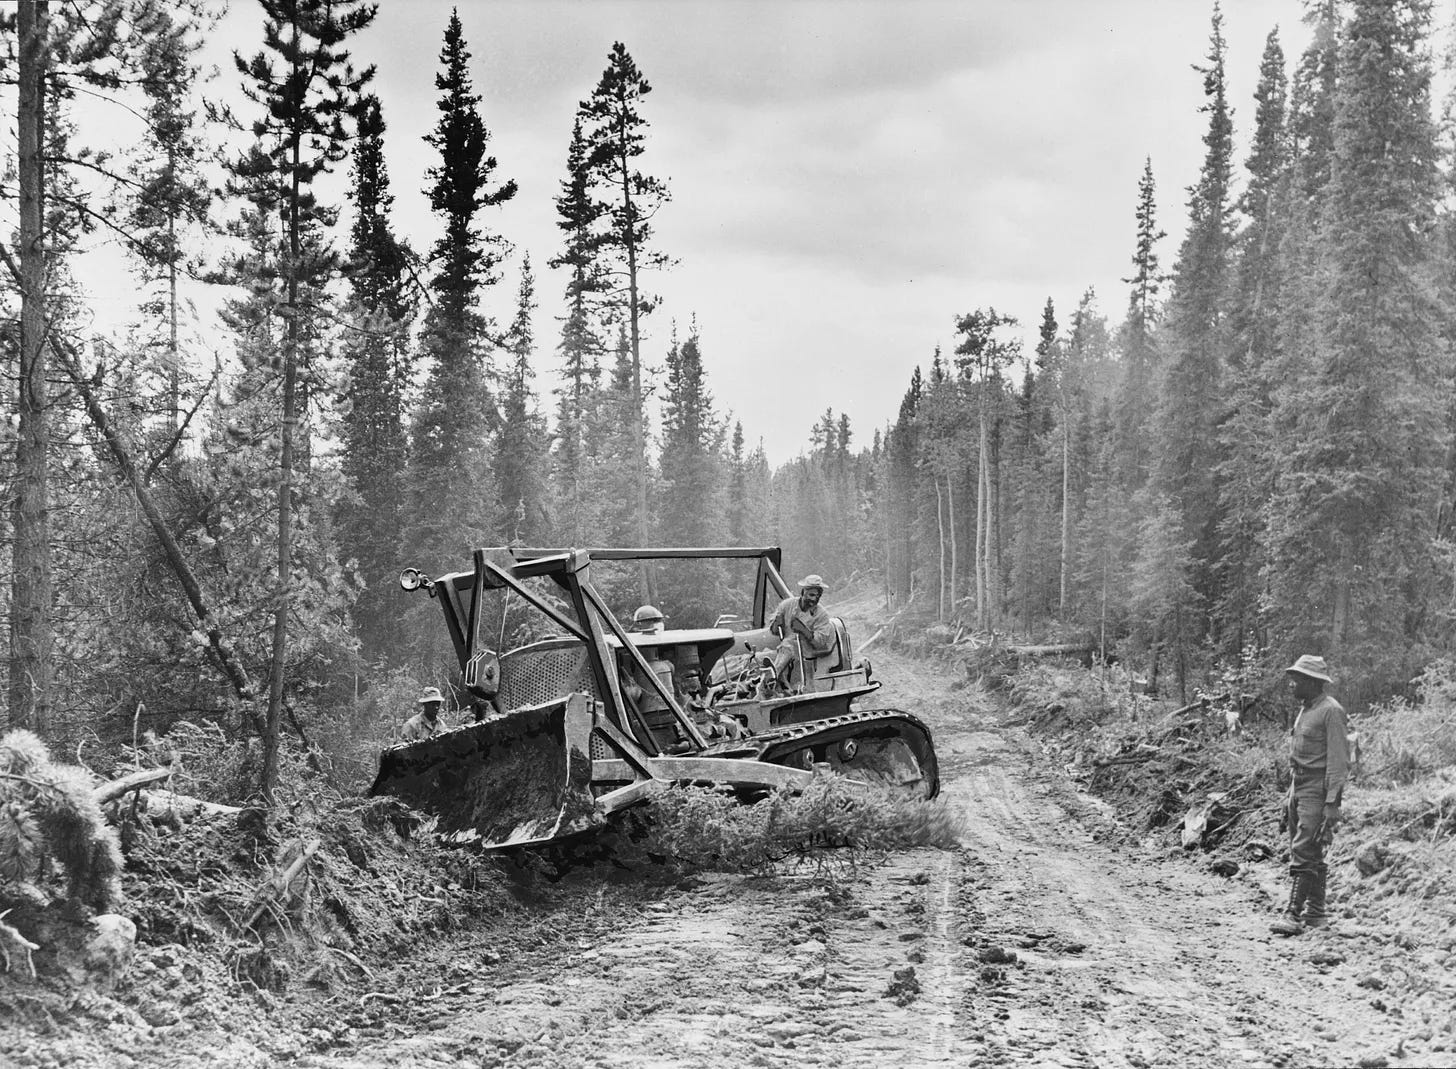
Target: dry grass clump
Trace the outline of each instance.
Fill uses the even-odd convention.
[[[637,844],[640,850],[681,870],[718,871],[764,875],[779,870],[784,864],[809,862],[821,868],[857,864],[867,852],[920,847],[955,848],[961,831],[961,818],[942,802],[918,800],[902,793],[830,776],[816,778],[802,794],[775,792],[755,805],[742,805],[727,788],[674,786],[658,793],[644,815],[645,834]]]
[[[1376,708],[1361,724],[1364,774],[1370,782],[1382,784],[1411,784],[1442,769],[1456,767],[1456,699],[1446,693],[1427,694],[1417,703],[1397,703]]]

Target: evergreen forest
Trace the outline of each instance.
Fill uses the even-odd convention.
[[[945,308],[953,342],[907,373],[897,419],[883,427],[856,427],[831,404],[806,421],[801,455],[772,466],[751,422],[716,405],[712,380],[733,368],[686,308],[660,307],[652,280],[673,266],[655,223],[674,203],[653,158],[653,87],[623,42],[606,47],[561,144],[554,248],[512,248],[499,224],[526,195],[495,150],[461,14],[437,28],[436,120],[424,136],[433,238],[422,248],[401,237],[384,146],[395,136],[370,63],[351,46],[377,12],[362,0],[255,0],[257,36],[220,76],[242,88],[240,105],[212,99],[198,56],[218,14],[207,0],[24,0],[0,12],[17,150],[3,180],[6,413],[0,446],[7,724],[31,729],[63,750],[146,741],[184,720],[244,746],[262,796],[271,801],[288,762],[375,747],[423,684],[450,686],[450,657],[434,605],[398,590],[400,568],[458,571],[474,546],[782,545],[789,575],[824,574],[829,608],[847,585],[883,592],[888,611],[1019,642],[1081,642],[1166,696],[1267,686],[1298,653],[1320,653],[1337,668],[1340,698],[1357,709],[1399,693],[1450,653],[1456,621],[1456,390],[1456,118],[1439,95],[1438,30],[1429,0],[1309,0],[1305,50],[1286,56],[1278,31],[1268,34],[1252,102],[1229,100],[1222,14],[1212,5],[1196,129],[1204,152],[1177,248],[1164,247],[1152,156],[1128,196],[1126,292],[1049,295],[1041,308]],[[619,613],[652,599],[680,626],[708,625],[740,595],[729,571],[612,575],[606,586]],[[101,333],[71,270],[77,251],[100,232],[126,247],[140,316],[125,332]],[[119,153],[82,144],[72,116],[100,99],[125,102],[146,133]],[[189,279],[218,287],[227,354],[198,340],[194,311],[179,295]],[[537,291],[543,264],[567,282],[561,293]]]

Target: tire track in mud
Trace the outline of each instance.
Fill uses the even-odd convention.
[[[1291,941],[1271,936],[1267,926],[1275,913],[1258,880],[1226,880],[1153,848],[1108,846],[1096,833],[1110,810],[1100,801],[1077,794],[1065,777],[1038,764],[1033,743],[1018,729],[998,722],[990,708],[965,708],[940,674],[922,679],[941,758],[947,800],[965,813],[970,885],[958,908],[975,959],[963,962],[967,993],[957,1027],[969,1044],[965,1065],[1083,1067],[1275,1067],[1419,1063],[1387,1057],[1399,1048],[1399,1027],[1367,1005],[1340,948],[1354,931],[1333,930]],[[914,670],[892,656],[896,669]]]
[[[373,1069],[401,1064],[546,1067],[733,1066],[877,1066],[892,1058],[909,1065],[964,1064],[954,1032],[958,992],[955,893],[965,855],[914,850],[829,884],[803,877],[709,877],[687,891],[675,891],[624,922],[613,937],[545,959],[518,963],[515,979],[441,998],[426,1015],[413,1016],[407,1034],[377,1041],[370,1047],[304,1057],[297,1065]]]
[[[946,801],[966,816],[960,851],[904,851],[825,881],[808,872],[760,879],[716,875],[692,881],[615,918],[606,932],[503,962],[476,984],[409,1011],[403,1025],[382,1036],[297,1060],[298,1066],[378,1069],[384,1066],[658,1067],[817,1066],[1034,1066],[1061,1069],[1183,1067],[1275,1069],[1355,1063],[1365,1053],[1397,1047],[1387,1022],[1363,1003],[1349,968],[1311,964],[1312,955],[1340,946],[1338,932],[1286,942],[1268,935],[1271,906],[1254,883],[1223,879],[1150,849],[1109,845],[1098,838],[1097,804],[1039,763],[1034,746],[1020,730],[998,722],[994,708],[955,689],[950,671],[877,653],[888,702],[924,716],[935,731]],[[450,953],[464,960],[483,949],[458,944]]]

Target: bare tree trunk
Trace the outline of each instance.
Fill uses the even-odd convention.
[[[49,727],[52,682],[51,585],[47,451],[49,439],[44,299],[47,269],[44,245],[44,145],[48,15],[46,0],[21,0],[18,10],[18,147],[20,294],[21,301],[17,408],[16,487],[12,509],[13,545],[8,701],[10,723],[43,732]]]
[[[168,307],[169,332],[168,355],[169,360],[168,373],[167,400],[169,433],[176,433],[180,426],[181,405],[180,401],[181,377],[179,362],[178,325],[178,274],[176,258],[176,225],[175,210],[168,214],[168,280],[169,284]],[[173,150],[169,150],[169,167],[173,165],[170,160]]]
[[[947,508],[947,524],[950,544],[949,603],[948,607],[952,616],[956,615],[959,598],[958,569],[958,541],[955,515],[952,479],[948,473],[946,490]]]
[[[1059,588],[1059,617],[1065,619],[1067,607],[1070,548],[1070,509],[1069,492],[1070,482],[1069,473],[1070,469],[1069,416],[1064,405],[1062,435],[1062,464],[1063,470],[1062,489],[1061,542]]]
[[[942,497],[938,476],[932,475],[937,497],[937,520],[939,545],[938,621],[944,622],[946,617],[946,544]]]
[[[977,516],[979,549],[978,554],[978,623],[983,628],[991,625],[993,589],[991,570],[991,564],[994,511],[990,495],[989,452],[984,414],[981,415],[978,473],[978,505]],[[983,381],[982,388],[984,394],[985,385]]]
[[[1108,597],[1108,555],[1104,552],[1101,573],[1101,584],[1099,618],[1099,655],[1105,669],[1107,657],[1107,619]]]
[[[263,738],[263,766],[260,787],[265,805],[273,806],[278,779],[289,617],[291,605],[292,517],[294,437],[298,414],[298,350],[301,331],[299,296],[300,246],[300,186],[298,173],[301,151],[300,138],[295,133],[291,147],[292,174],[288,211],[289,261],[287,271],[287,327],[284,344],[279,467],[275,605],[270,655],[268,701]],[[297,53],[299,30],[294,27],[294,46]]]
[[[628,157],[624,148],[619,154],[621,184],[626,221],[625,242],[627,265],[629,303],[628,315],[632,361],[632,437],[636,463],[637,526],[639,546],[649,546],[647,494],[647,462],[645,440],[641,364],[640,316],[637,257],[637,249],[633,229],[634,217]],[[643,602],[656,604],[655,575],[650,561],[639,561],[639,571]]]
[[[1000,510],[998,505],[999,485],[997,458],[993,440],[988,444],[986,470],[987,526],[986,575],[988,614],[988,624],[993,627],[1001,623],[1001,565],[999,519]]]
[[[887,499],[888,479],[883,477],[880,480],[880,511],[882,519],[883,559],[883,585],[887,608],[891,610],[895,609],[895,580],[892,573],[893,565],[893,548],[892,531]],[[884,463],[884,470],[888,472],[888,463]]]

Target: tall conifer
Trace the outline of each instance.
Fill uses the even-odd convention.
[[[1169,342],[1159,408],[1160,489],[1175,505],[1200,566],[1194,582],[1205,595],[1212,586],[1218,506],[1217,472],[1219,456],[1217,429],[1223,414],[1223,373],[1228,347],[1226,309],[1233,207],[1230,191],[1232,164],[1232,112],[1228,102],[1225,69],[1226,46],[1221,9],[1215,4],[1206,66],[1196,68],[1203,77],[1205,101],[1201,110],[1207,117],[1204,160],[1197,182],[1189,190],[1187,231],[1179,253],[1168,312]]]
[[[533,313],[536,308],[533,273],[528,255],[523,260],[516,315],[508,335],[508,351],[513,355],[501,395],[502,424],[495,454],[495,475],[507,540],[541,545],[550,532],[546,479],[549,442],[532,383],[535,376],[530,362],[534,351]]]
[[[425,318],[423,343],[429,369],[413,434],[413,542],[425,554],[442,558],[491,540],[495,495],[487,480],[492,468],[489,445],[499,420],[491,387],[495,372],[494,351],[499,345],[491,318],[479,308],[482,290],[496,283],[506,244],[500,236],[484,230],[480,213],[508,202],[516,194],[516,183],[509,179],[492,188],[498,160],[487,154],[490,136],[479,113],[480,97],[473,92],[469,53],[458,14],[453,10],[444,35],[436,79],[438,120],[425,140],[439,155],[438,162],[427,171],[429,204],[443,223],[443,232],[432,247],[432,306]]]
[[[580,109],[593,195],[602,210],[596,245],[597,255],[610,264],[609,276],[615,280],[607,296],[614,314],[625,326],[632,372],[632,399],[639,413],[630,420],[637,463],[636,508],[636,541],[645,543],[648,536],[648,464],[643,407],[642,319],[657,303],[643,288],[643,272],[668,265],[668,257],[652,247],[654,215],[671,198],[665,182],[641,171],[640,160],[646,150],[647,122],[640,107],[652,88],[621,41],[614,43],[599,83]],[[651,596],[650,570],[643,566],[644,596]]]
[[[1438,185],[1435,130],[1431,114],[1431,69],[1425,43],[1431,10],[1425,0],[1355,0],[1342,35],[1335,102],[1334,151],[1321,231],[1324,264],[1315,365],[1281,391],[1281,417],[1291,423],[1271,522],[1273,599],[1280,636],[1294,648],[1321,648],[1342,659],[1367,687],[1407,679],[1419,664],[1430,636],[1435,511],[1430,503],[1443,478],[1452,369],[1439,335],[1446,311],[1433,284],[1433,239]]]
[[[344,416],[342,470],[358,499],[341,510],[339,534],[342,556],[355,561],[365,585],[354,612],[366,654],[392,652],[394,575],[397,571],[407,458],[405,399],[412,368],[408,331],[413,312],[407,288],[409,251],[393,232],[390,216],[393,201],[384,154],[385,125],[377,97],[367,96],[353,158],[350,198],[355,212],[350,232],[349,275],[356,311],[354,329],[346,335],[344,354],[350,374]]]
[[[1159,311],[1157,300],[1164,278],[1160,266],[1156,244],[1166,235],[1157,224],[1155,182],[1149,157],[1138,185],[1138,200],[1135,214],[1136,228],[1133,276],[1122,280],[1130,285],[1128,313],[1122,329],[1122,345],[1125,367],[1116,413],[1119,463],[1125,484],[1133,491],[1142,486],[1148,476],[1152,454],[1148,414],[1155,402],[1155,360],[1153,330]]]
[[[302,297],[318,290],[337,266],[337,259],[319,240],[320,227],[332,221],[332,213],[317,201],[312,184],[342,159],[352,123],[362,110],[360,92],[375,73],[372,67],[356,73],[343,46],[348,37],[370,25],[377,7],[354,0],[259,0],[265,14],[266,50],[247,60],[235,55],[236,66],[245,79],[244,93],[264,112],[251,126],[261,148],[234,165],[234,174],[242,181],[271,191],[283,217],[283,243],[277,268],[282,280],[281,309],[286,321],[282,338],[278,467],[276,592],[261,792],[271,805],[278,774],[278,755],[293,580],[295,443],[301,446],[299,460],[307,458],[305,423],[309,385],[304,349],[313,332]]]

